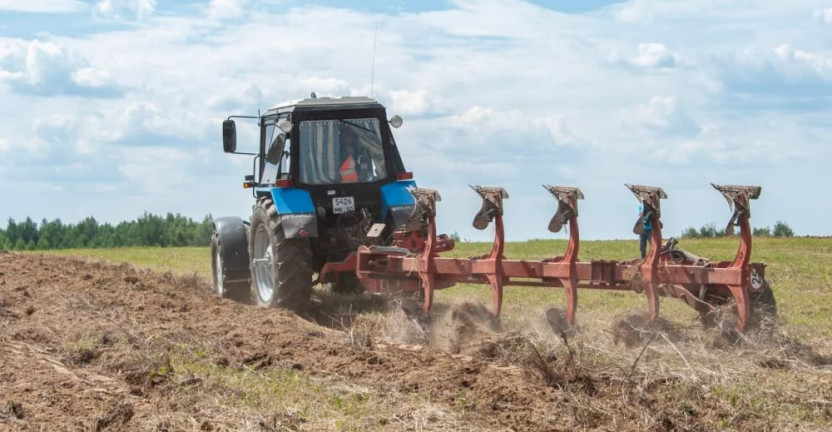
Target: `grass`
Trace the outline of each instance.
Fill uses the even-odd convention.
[[[767,263],[766,276],[774,290],[781,320],[799,334],[810,337],[832,337],[832,320],[828,319],[832,311],[832,239],[826,238],[755,238],[752,260]],[[161,271],[170,271],[177,274],[195,274],[206,279],[211,277],[210,252],[208,248],[122,248],[118,249],[74,249],[49,252],[61,255],[80,255],[112,262],[128,262],[136,266]],[[507,287],[504,302],[505,319],[517,319],[528,315],[529,311],[552,306],[561,307],[564,303],[563,291],[537,288]],[[583,313],[604,314],[618,313],[623,310],[646,310],[646,302],[643,297],[634,293],[625,293],[582,290],[579,294],[579,319]],[[637,241],[616,240],[612,241],[585,241],[581,243],[580,256],[583,260],[594,259],[622,260],[637,257]],[[538,259],[560,255],[566,248],[566,240],[532,240],[525,242],[509,242],[504,253],[511,259]],[[733,238],[683,240],[681,246],[692,253],[715,260],[732,260],[739,240]],[[462,284],[437,294],[437,302],[451,302],[465,298],[480,299],[490,305],[490,289],[481,285]],[[664,299],[661,306],[661,315],[684,324],[695,322],[698,316],[680,301]],[[446,256],[465,257],[484,254],[490,251],[489,243],[461,243]]]

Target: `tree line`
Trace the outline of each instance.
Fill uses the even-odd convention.
[[[5,229],[0,229],[0,249],[21,250],[35,250],[81,248],[102,248],[144,246],[170,247],[175,246],[209,246],[214,228],[211,215],[207,215],[201,222],[176,214],[169,213],[165,216],[145,213],[134,221],[127,221],[116,224],[100,223],[93,217],[88,217],[75,224],[67,224],[58,219],[51,221],[43,220],[38,224],[28,217],[23,221],[17,222],[10,218]]]
[[[773,227],[761,227],[753,228],[752,235],[756,237],[793,237],[794,233],[787,223],[782,221],[777,221]],[[682,238],[713,238],[726,236],[725,229],[718,229],[712,222],[697,229],[694,227],[690,227],[683,231]]]

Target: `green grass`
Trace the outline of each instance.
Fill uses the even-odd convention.
[[[803,334],[818,337],[832,337],[832,320],[828,319],[832,312],[832,238],[755,238],[752,260],[767,263],[766,276],[775,291],[781,321]],[[54,251],[61,255],[80,255],[112,262],[128,262],[140,267],[183,274],[196,274],[206,279],[211,277],[210,252],[208,248],[123,248],[119,249],[85,249]],[[562,291],[558,289],[507,287],[504,302],[504,313],[509,320],[528,315],[530,311],[552,306],[560,307],[565,303]],[[646,309],[646,302],[643,297],[634,293],[626,293],[583,290],[579,292],[579,321],[581,313],[611,314],[629,309]],[[637,241],[585,241],[581,243],[580,258],[619,260],[638,257]],[[525,242],[511,242],[506,245],[505,255],[511,259],[539,259],[562,254],[566,246],[566,240],[532,240]],[[733,238],[683,240],[681,246],[688,251],[713,260],[732,260],[739,240]],[[438,293],[437,302],[449,302],[465,298],[476,298],[490,304],[490,289],[482,285],[463,284]],[[671,299],[664,299],[661,306],[661,316],[680,322],[696,321],[696,314],[681,302]],[[487,243],[463,243],[445,256],[466,257],[489,253],[491,245]]]

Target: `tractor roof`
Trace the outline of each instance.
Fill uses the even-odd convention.
[[[336,98],[326,97],[318,97],[284,102],[269,108],[267,114],[272,114],[290,112],[303,110],[305,111],[333,109],[383,108],[376,100],[366,97],[340,97]]]

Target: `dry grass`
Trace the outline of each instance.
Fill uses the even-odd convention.
[[[754,259],[768,262],[767,276],[775,289],[780,317],[776,325],[740,338],[726,339],[718,329],[703,329],[697,315],[679,301],[662,300],[662,319],[655,326],[646,325],[644,297],[631,293],[581,292],[577,329],[567,329],[548,306],[564,304],[560,290],[508,288],[501,322],[492,324],[478,315],[479,303],[490,303],[489,289],[468,284],[439,293],[434,316],[424,317],[407,301],[398,300],[391,305],[375,296],[346,297],[319,293],[318,322],[342,332],[349,342],[358,347],[388,345],[404,351],[443,350],[462,359],[475,358],[504,369],[507,383],[525,377],[564,394],[558,405],[567,409],[575,424],[588,429],[600,424],[637,424],[641,430],[831,430],[832,419],[832,325],[828,313],[832,307],[832,242],[828,239],[764,239],[756,243]],[[169,357],[176,383],[199,376],[202,388],[232,388],[225,398],[202,403],[207,411],[227,409],[226,415],[261,419],[251,424],[253,429],[452,429],[463,427],[479,401],[462,391],[453,404],[439,403],[415,394],[406,394],[336,376],[311,376],[302,371],[261,371],[218,366],[188,353]],[[632,257],[636,242],[588,242],[582,246],[582,258],[621,259]],[[513,258],[538,258],[559,254],[564,244],[555,240],[510,244],[506,254]],[[734,238],[685,243],[693,253],[729,260],[735,246]],[[207,251],[196,249],[182,252],[190,256],[205,255],[204,263],[175,271],[208,275]],[[397,407],[386,419],[397,418],[402,423],[361,423],[360,418]],[[476,255],[485,244],[462,244],[456,256]],[[285,402],[287,394],[293,394],[313,408]],[[73,356],[78,356],[85,343],[81,338]],[[120,251],[117,259],[129,259],[130,251]],[[152,266],[165,268],[165,263],[157,262]],[[627,411],[624,406],[639,408]]]

